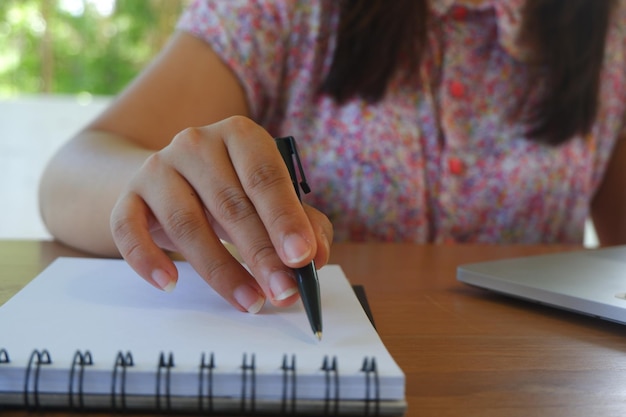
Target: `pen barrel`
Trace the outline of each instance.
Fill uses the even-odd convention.
[[[319,283],[318,279],[316,279],[316,273],[314,264],[312,263],[304,267],[294,269],[296,277],[296,281],[301,298],[310,324],[312,329],[315,334],[321,334],[322,330],[322,324],[321,301]]]
[[[294,269],[298,288],[309,322],[314,333],[321,340],[322,327],[321,305],[319,283],[314,263],[312,262],[304,267]],[[306,181],[304,171],[301,164],[296,147],[295,140],[291,135],[287,137],[275,138],[275,142],[289,173],[290,178],[297,196],[301,202],[299,183],[305,193],[311,192]],[[300,184],[298,180],[294,158],[299,170],[300,176]]]

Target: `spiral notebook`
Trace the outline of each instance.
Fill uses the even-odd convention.
[[[189,412],[193,413],[290,414],[402,415],[406,409],[404,375],[380,339],[339,266],[327,265],[319,273],[324,319],[323,341],[318,341],[313,335],[300,302],[286,309],[266,305],[258,315],[238,312],[213,291],[186,262],[177,262],[180,282],[172,293],[164,293],[146,284],[123,260],[72,258],[59,258],[0,308],[0,405],[4,407],[92,410]]]

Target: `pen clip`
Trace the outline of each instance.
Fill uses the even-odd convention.
[[[296,192],[300,195],[297,186],[298,182],[296,176],[293,164],[295,157],[295,162],[297,166],[300,179],[299,185],[302,190],[307,195],[311,190],[306,180],[306,178],[298,152],[295,140],[293,136],[289,136],[277,138],[275,140],[280,150],[283,151],[283,142],[286,143],[288,150],[289,156],[282,154],[289,171],[292,176],[292,180],[296,188]]]

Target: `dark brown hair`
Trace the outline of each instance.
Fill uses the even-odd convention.
[[[528,0],[523,13],[523,23],[520,40],[530,47],[533,54],[533,77],[540,77],[546,88],[538,103],[522,113],[531,127],[528,133],[532,140],[555,145],[563,143],[575,135],[589,133],[597,114],[600,77],[607,29],[614,0]],[[372,102],[379,101],[384,95],[388,83],[403,60],[408,60],[412,68],[418,69],[420,62],[420,51],[425,51],[429,15],[428,0],[341,0],[340,20],[336,46],[330,70],[321,86],[321,92],[331,95],[340,104],[356,95]],[[525,103],[519,103],[522,109]]]

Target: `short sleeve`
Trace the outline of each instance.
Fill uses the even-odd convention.
[[[286,51],[286,43],[290,29],[291,22],[289,17],[296,2],[284,1],[242,0],[194,0],[187,8],[179,20],[177,29],[191,34],[207,42],[223,61],[235,74],[245,91],[252,118],[256,120],[262,119],[272,104],[282,82],[282,69]]]

